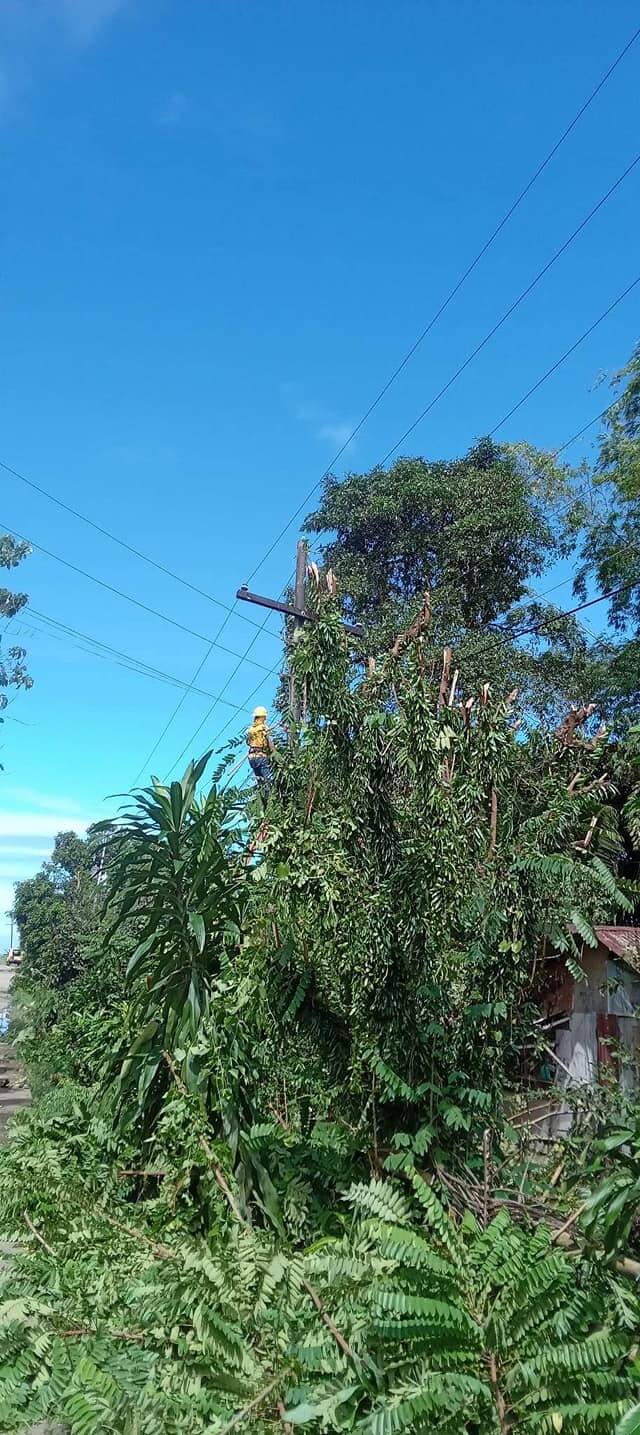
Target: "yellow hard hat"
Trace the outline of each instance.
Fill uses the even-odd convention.
[[[253,716],[254,719],[259,718],[267,718],[267,709],[263,706],[259,706],[254,709]]]

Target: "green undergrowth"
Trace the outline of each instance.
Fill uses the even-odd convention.
[[[39,1419],[60,1420],[73,1435],[217,1434],[238,1427],[256,1435],[301,1426],[315,1432],[358,1430],[384,1435],[405,1430],[481,1435],[491,1432],[611,1432],[635,1401],[640,1381],[637,1336],[640,1313],[634,1285],[593,1254],[565,1254],[545,1226],[516,1225],[502,1212],[484,1229],[476,1217],[453,1218],[430,1183],[412,1168],[399,1178],[354,1183],[324,1214],[311,1239],[237,1219],[230,1207],[235,1188],[223,1142],[201,1151],[198,1123],[189,1118],[195,1146],[177,1139],[188,1103],[178,1093],[169,1098],[143,1169],[138,1149],[115,1137],[104,1098],[69,1083],[49,1095],[16,1123],[12,1142],[0,1154],[1,1235],[20,1249],[4,1266],[0,1286],[0,1429],[17,1435]]]
[[[236,789],[207,778],[208,753],[167,787],[158,782],[132,795],[117,821],[97,825],[85,839],[62,833],[41,873],[17,887],[16,909],[25,955],[17,986],[17,1037],[37,1096],[0,1155],[0,1237],[19,1249],[4,1263],[0,1291],[0,1430],[20,1435],[41,1419],[59,1420],[71,1435],[214,1435],[273,1432],[468,1435],[632,1435],[640,1389],[636,1211],[640,1164],[637,1112],[586,1101],[561,1165],[552,1147],[548,1166],[508,1120],[544,1083],[538,985],[546,953],[562,953],[576,982],[599,922],[633,919],[638,888],[618,867],[628,834],[605,736],[578,713],[555,734],[524,729],[515,699],[467,689],[447,652],[431,648],[428,603],[392,650],[364,670],[346,643],[332,578],[316,577],[307,597],[319,620],[305,627],[291,655],[297,685],[306,698],[307,720],[277,741],[265,821]]]

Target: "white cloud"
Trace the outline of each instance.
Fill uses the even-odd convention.
[[[96,40],[106,25],[131,4],[131,0],[0,0],[0,121],[11,119],[20,114],[25,97],[35,84],[41,68],[61,45],[82,49]]]
[[[340,418],[335,412],[321,403],[304,397],[296,384],[288,383],[282,385],[283,400],[295,419],[309,428],[317,440],[330,443],[332,447],[342,448],[347,442],[354,427],[353,421]]]
[[[106,23],[110,20],[127,4],[129,0],[48,0],[47,7],[62,24],[73,41],[79,44],[86,44],[91,42]]]
[[[50,845],[43,846],[23,845],[16,843],[6,843],[0,838],[0,866],[5,865],[5,859],[9,857],[26,860],[34,859],[44,861],[50,854]]]
[[[353,429],[353,423],[335,421],[321,424],[317,432],[317,436],[330,442],[332,446],[341,447],[346,444]]]
[[[3,787],[3,798],[26,804],[30,807],[43,811],[65,811],[78,814],[78,803],[64,796],[59,796],[20,785],[9,784]]]
[[[52,815],[29,812],[2,812],[0,816],[0,838],[5,835],[15,839],[24,836],[31,838],[43,837],[55,837],[59,831],[74,831],[82,835],[94,819],[72,816],[67,813]]]

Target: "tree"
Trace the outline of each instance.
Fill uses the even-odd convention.
[[[573,473],[529,446],[499,446],[484,438],[462,459],[449,462],[401,457],[390,468],[326,479],[319,508],[306,519],[305,531],[322,536],[321,557],[337,573],[348,616],[365,624],[367,651],[379,652],[388,646],[426,589],[431,593],[432,615],[431,636],[435,649],[452,642],[470,688],[485,679],[525,688],[529,704],[539,709],[589,695],[589,642],[575,620],[558,620],[556,607],[532,598],[528,583],[569,550],[574,539],[566,511]],[[542,625],[540,636],[525,649],[515,640],[520,628]]]
[[[513,698],[482,688],[461,703],[454,666],[442,655],[436,672],[429,658],[427,612],[365,677],[352,661],[336,604],[323,588],[315,595],[311,584],[307,603],[319,602],[320,621],[306,624],[292,657],[297,683],[307,692],[307,721],[299,739],[275,759],[275,776],[253,909],[254,990],[265,989],[272,1022],[266,1043],[264,1089],[270,1091],[270,1108],[288,1112],[339,1113],[359,1131],[375,1121],[382,1142],[387,1121],[419,1125],[427,1112],[428,1140],[458,1132],[458,1146],[499,1108],[506,1083],[531,1043],[531,974],[547,942],[556,950],[571,949],[571,925],[593,942],[591,923],[633,908],[611,875],[620,845],[616,814],[607,805],[601,744],[574,732],[521,734]]]
[[[14,915],[20,931],[24,959],[16,984],[18,1014],[22,1032],[23,1052],[35,1066],[57,1076],[64,1074],[91,1082],[96,1080],[96,1067],[105,1057],[101,1047],[115,1012],[121,1004],[126,963],[134,944],[126,928],[106,946],[101,935],[102,896],[98,876],[103,864],[103,841],[92,833],[84,839],[71,830],[57,835],[52,856],[35,876],[16,884]]]
[[[51,989],[60,988],[78,976],[84,965],[83,953],[87,938],[97,927],[96,904],[96,885],[91,871],[94,861],[91,843],[72,832],[58,833],[51,858],[37,875],[16,884],[14,911],[20,932],[24,959],[23,971],[26,978],[44,984]]]
[[[618,637],[616,642],[602,641],[597,652],[601,668],[602,694],[612,714],[623,719],[640,711],[640,344],[625,368],[613,377],[613,387],[622,391],[607,413],[601,438],[594,487],[599,509],[591,515],[582,549],[582,562],[574,588],[581,597],[586,595],[590,578],[594,578],[601,593],[612,593],[609,603],[609,619]]]
[[[0,712],[7,707],[8,699],[4,690],[10,686],[27,689],[32,686],[33,682],[24,665],[26,650],[20,646],[10,645],[5,652],[0,638]],[[0,568],[13,569],[31,552],[27,542],[19,542],[9,535],[0,535]],[[26,593],[15,592],[5,587],[0,587],[0,617],[10,620],[18,614],[28,601]]]

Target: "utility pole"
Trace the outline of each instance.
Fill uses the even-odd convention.
[[[289,604],[261,595],[249,591],[246,585],[239,588],[236,594],[238,600],[246,601],[281,613],[293,619],[293,641],[304,623],[316,621],[316,614],[307,612],[304,606],[307,557],[307,544],[305,540],[299,540],[297,546],[294,597],[293,603]],[[293,676],[289,676],[289,694],[290,708],[295,720],[299,721],[302,714],[302,703],[300,695],[296,694]],[[355,637],[362,637],[364,631],[361,625],[344,623],[343,626],[346,632]]]
[[[304,611],[306,566],[307,562],[307,544],[305,540],[299,540],[297,544],[294,592],[294,607],[300,612]],[[292,672],[289,677],[290,709],[295,721],[299,722],[303,714],[304,700],[296,690],[295,679]],[[293,621],[292,643],[296,642],[303,625],[303,620],[297,616]]]

